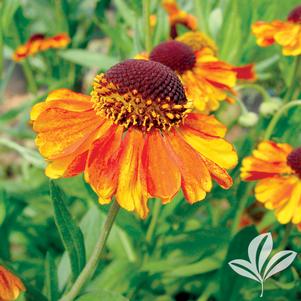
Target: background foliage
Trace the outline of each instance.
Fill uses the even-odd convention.
[[[132,57],[144,49],[142,0],[82,0],[1,0],[0,5],[0,161],[0,263],[9,267],[22,278],[29,290],[17,300],[55,301],[77,276],[91,253],[109,207],[98,205],[96,196],[81,176],[56,181],[50,184],[44,173],[44,161],[34,148],[34,135],[28,122],[30,109],[33,104],[44,99],[51,90],[64,87],[88,93],[94,75],[107,69],[120,60]],[[104,258],[98,268],[95,276],[86,287],[78,301],[103,300],[109,301],[148,300],[168,301],[177,300],[247,301],[258,300],[260,288],[256,283],[235,274],[227,264],[230,259],[246,257],[247,245],[259,232],[268,230],[273,233],[275,246],[279,246],[286,229],[277,223],[273,214],[255,203],[251,185],[239,182],[239,165],[232,173],[235,183],[229,191],[225,191],[216,186],[204,201],[192,206],[187,204],[180,193],[171,204],[153,209],[160,211],[154,228],[153,214],[145,221],[123,210],[119,215],[108,242]],[[296,0],[197,0],[178,2],[183,9],[197,16],[200,28],[214,38],[218,44],[220,57],[225,61],[238,65],[252,62],[256,64],[259,77],[258,83],[272,96],[284,97],[297,79],[292,78],[293,59],[282,57],[277,46],[262,49],[256,46],[255,39],[250,33],[250,25],[257,20],[285,19],[289,11],[300,3]],[[261,116],[256,126],[247,130],[238,126],[239,106],[221,108],[217,116],[229,126],[229,138],[236,146],[240,159],[247,155],[261,138],[270,118]],[[51,50],[17,64],[10,59],[15,48],[36,33],[45,33],[48,37],[61,32],[68,32],[73,42],[64,50]],[[300,255],[291,268],[266,283],[264,300],[282,301],[301,300],[300,261]],[[276,140],[290,143],[296,146],[300,145],[300,110],[294,108],[279,123],[274,134]],[[158,0],[153,0],[151,12],[157,15],[157,23],[152,34],[154,46],[168,38],[168,19]],[[251,111],[257,111],[262,98],[255,86],[243,90],[241,97]],[[301,234],[294,228],[287,247],[301,253]],[[255,217],[249,226],[242,228],[241,216],[246,214]],[[247,202],[247,214],[243,206]],[[155,202],[149,201],[152,208]]]

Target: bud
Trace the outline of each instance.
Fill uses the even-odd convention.
[[[266,101],[262,102],[259,108],[259,110],[260,114],[266,117],[273,115],[280,107],[281,105],[281,101],[279,98],[273,97]]]
[[[245,113],[239,117],[238,122],[241,126],[246,127],[253,127],[258,121],[258,115],[256,113],[252,112],[248,112],[246,113]]]

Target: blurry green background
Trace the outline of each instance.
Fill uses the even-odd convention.
[[[54,211],[59,205],[50,198],[49,181],[44,174],[44,162],[34,147],[34,135],[29,124],[29,113],[32,105],[44,99],[50,91],[63,87],[89,94],[93,77],[123,59],[130,58],[144,50],[144,35],[142,1],[108,0],[99,1],[87,0],[1,0],[0,6],[0,263],[9,267],[26,282],[27,292],[17,300],[56,301],[64,289],[68,289],[81,268],[86,256],[90,255],[109,206],[98,206],[96,194],[85,184],[82,176],[55,181],[62,191],[62,207],[67,217],[67,222],[59,226],[60,216],[57,212],[55,224]],[[193,301],[258,301],[260,288],[256,282],[240,277],[228,267],[227,262],[234,258],[246,258],[248,243],[261,231],[268,229],[274,234],[275,247],[279,244],[286,228],[276,222],[274,215],[259,205],[252,205],[255,200],[248,185],[239,181],[239,165],[232,173],[235,183],[232,189],[225,191],[216,186],[204,201],[192,206],[187,204],[180,193],[172,203],[161,208],[153,235],[148,235],[152,216],[143,221],[133,214],[122,210],[110,236],[104,258],[79,301],[103,300],[108,301],[142,300],[147,301]],[[178,1],[179,7],[197,17],[200,29],[210,35],[218,44],[220,58],[235,65],[255,63],[259,78],[258,82],[270,95],[282,97],[296,80],[292,75],[293,58],[282,57],[279,47],[259,48],[250,32],[250,25],[257,20],[285,19],[289,11],[301,2],[293,0],[197,0],[193,1]],[[240,127],[236,122],[239,115],[239,105],[224,106],[218,113],[218,117],[229,126],[228,138],[236,144],[240,159],[249,154],[261,137],[270,117],[262,117],[255,127],[247,130]],[[300,255],[291,268],[265,283],[265,296],[260,300],[279,301],[301,300]],[[21,63],[14,63],[11,58],[13,51],[37,32],[51,36],[65,31],[70,35],[72,42],[65,50],[50,50],[30,58]],[[289,118],[283,118],[275,131],[275,139],[300,146],[300,109],[289,113]],[[168,38],[169,28],[168,19],[158,0],[151,0],[151,13],[157,15],[157,22],[152,34],[153,46]],[[242,198],[247,198],[250,213],[257,223],[243,228],[237,233],[231,232],[231,224],[238,211],[243,209],[238,206]],[[257,111],[262,98],[256,87],[248,87],[241,96],[250,110]],[[78,234],[78,240],[64,246],[58,227],[74,227]],[[288,243],[289,248],[297,252],[301,252],[301,235],[295,228]],[[70,268],[70,258],[77,258],[79,266]],[[83,241],[78,226],[84,235]],[[155,202],[149,201],[151,208]]]

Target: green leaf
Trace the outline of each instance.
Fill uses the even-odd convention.
[[[108,69],[112,66],[118,62],[116,58],[106,55],[107,54],[92,52],[87,50],[81,49],[69,49],[62,51],[58,52],[58,55],[63,58],[73,63],[83,66],[91,68],[96,67],[101,69],[102,70]]]
[[[47,296],[49,300],[50,301],[57,301],[58,299],[58,285],[57,272],[54,259],[51,253],[52,252],[48,252],[46,256],[46,262],[45,267],[46,271],[46,276],[45,283],[47,291]]]
[[[245,281],[249,281],[232,271],[228,264],[231,260],[238,259],[247,259],[248,257],[247,253],[249,244],[252,239],[258,235],[258,233],[253,225],[242,229],[232,240],[229,247],[228,252],[222,267],[220,277],[220,300],[235,301],[239,301],[243,300],[241,293],[242,288]]]
[[[77,299],[77,301],[93,301],[97,300],[112,301],[129,301],[129,299],[117,293],[103,290],[96,290],[94,291],[84,295]]]
[[[10,30],[11,26],[10,27],[12,20],[13,22],[13,17],[15,13],[20,5],[20,1],[18,0],[10,0],[8,1],[4,1],[3,6],[1,9],[1,23],[3,30],[7,31]]]
[[[58,230],[66,251],[67,251],[69,258],[72,272],[73,280],[75,280],[81,271],[85,264],[85,253],[84,238],[82,233],[80,229],[73,220],[71,215],[68,210],[64,195],[60,188],[55,184],[51,180],[50,184],[50,188],[51,196],[53,204],[55,222]]]

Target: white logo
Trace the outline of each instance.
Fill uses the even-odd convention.
[[[273,248],[273,243],[271,233],[264,233],[254,238],[250,243],[248,249],[248,253],[249,261],[241,259],[236,259],[229,262],[230,267],[237,273],[244,277],[246,277],[256,281],[261,284],[261,293],[260,297],[264,296],[263,295],[264,285],[264,281],[266,280],[275,274],[289,267],[296,257],[297,253],[289,250],[281,251],[275,254],[266,265],[266,266],[263,272],[263,267],[269,256]]]

